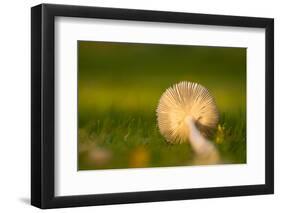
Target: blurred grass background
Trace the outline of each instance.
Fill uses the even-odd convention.
[[[164,138],[159,134],[156,118],[156,110],[159,99],[162,93],[173,84],[182,81],[190,81],[199,83],[208,88],[215,98],[220,112],[220,121],[216,132],[212,139],[216,144],[221,155],[222,163],[246,163],[246,48],[234,48],[194,46],[122,43],[78,41],[78,127],[78,170],[126,168],[195,165],[194,157],[189,144],[183,144],[171,145],[166,143]]]

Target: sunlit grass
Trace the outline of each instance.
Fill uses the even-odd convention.
[[[140,167],[158,167],[179,166],[194,165],[194,155],[189,144],[168,144],[160,134],[154,117],[148,117],[142,114],[125,114],[112,111],[108,115],[102,119],[97,118],[83,127],[79,129],[79,170],[100,169],[129,168]],[[221,163],[246,163],[246,125],[245,120],[241,119],[242,114],[238,113],[236,117],[228,117],[222,115],[218,128],[212,138],[220,153],[221,157]]]

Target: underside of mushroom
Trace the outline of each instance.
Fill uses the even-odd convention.
[[[186,82],[181,82],[172,86],[165,91],[161,97],[157,109],[157,119],[160,132],[165,138],[168,143],[179,143],[190,142],[194,152],[199,156],[205,156],[212,155],[214,159],[219,155],[213,143],[207,139],[218,124],[219,115],[214,98],[207,89],[198,83]]]

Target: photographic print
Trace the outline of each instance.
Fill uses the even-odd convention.
[[[163,201],[257,195],[274,193],[274,19],[270,18],[144,10],[66,5],[41,4],[31,8],[31,204],[42,209],[99,205]]]
[[[137,168],[210,165],[219,164],[246,164],[246,48],[178,45],[82,41],[78,41],[78,170]]]

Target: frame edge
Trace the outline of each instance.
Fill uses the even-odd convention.
[[[42,82],[41,84],[42,71],[41,67],[42,59],[42,29],[42,5],[38,5],[31,8],[31,205],[41,208],[42,202],[42,193],[41,168],[42,170],[41,161],[42,156],[41,151],[41,120],[42,122],[41,113],[41,90]]]
[[[266,97],[266,114],[265,118],[266,124],[266,132],[265,143],[266,148],[265,153],[266,158],[265,171],[265,180],[267,188],[269,194],[274,194],[274,19],[268,19],[266,27],[265,26],[266,42],[265,40],[266,45],[265,49],[266,53],[265,63],[265,69],[266,75],[265,73]]]

